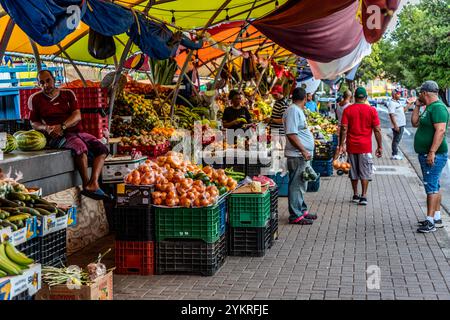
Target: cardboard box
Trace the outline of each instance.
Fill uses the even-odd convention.
[[[151,205],[152,201],[151,194],[154,190],[153,184],[148,186],[144,185],[137,186],[133,185],[117,184],[117,206],[147,206]]]
[[[39,217],[37,220],[37,236],[41,237],[60,230],[65,229],[70,226],[76,225],[76,214],[77,212],[76,207],[74,205],[68,208],[64,208],[64,210],[67,210],[67,214],[61,217],[57,217],[55,213],[50,215]]]
[[[0,242],[7,241],[11,242],[15,246],[23,243],[36,237],[37,235],[37,217],[33,217],[26,220],[26,226],[16,231],[12,231],[11,227],[4,228],[0,230]]]
[[[23,275],[0,278],[0,300],[10,300],[16,296],[28,290],[28,293],[30,296],[36,294],[41,287],[41,264],[31,264],[28,270],[24,270]]]
[[[124,179],[127,174],[135,169],[137,169],[141,164],[147,160],[147,157],[143,157],[138,159],[131,159],[131,156],[127,156],[123,157],[115,158],[110,158],[106,159],[105,163],[102,170],[102,182],[106,183],[107,182],[124,182]]]
[[[10,238],[10,242],[15,246],[23,243],[36,237],[37,235],[37,217],[33,217],[26,220],[26,226],[16,231],[12,232],[12,237]]]
[[[38,300],[113,300],[113,272],[111,271],[104,276],[99,278],[98,278],[90,285],[84,285],[78,288],[70,288],[66,285],[59,285],[50,287],[45,284],[42,285],[42,289],[38,292],[35,299]]]

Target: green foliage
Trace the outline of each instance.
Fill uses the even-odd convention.
[[[450,87],[450,5],[448,0],[423,0],[417,4],[407,4],[399,14],[397,27],[392,34],[378,43],[380,49],[379,56],[382,62],[382,76],[396,82],[400,81],[404,85],[411,88],[418,87],[423,81],[431,79],[437,81],[441,88]]]
[[[355,80],[360,81],[367,83],[371,80],[381,76],[383,73],[383,63],[380,56],[381,50],[378,43],[372,44],[372,53],[364,58],[361,63],[359,67],[355,76]]]

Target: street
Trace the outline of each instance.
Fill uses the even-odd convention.
[[[406,115],[407,121],[406,125],[406,129],[400,144],[400,148],[405,158],[407,158],[414,168],[417,173],[419,177],[422,177],[420,166],[417,155],[414,150],[414,135],[416,131],[416,128],[413,128],[411,124],[411,117],[412,111],[407,111]],[[450,197],[445,195],[450,195],[450,172],[446,171],[448,168],[444,168],[444,172],[442,176],[441,181],[442,205],[446,210],[448,212],[450,212]],[[380,119],[382,128],[386,133],[392,140],[392,133],[389,116],[387,111],[387,107],[379,105],[377,108]],[[447,143],[450,143],[450,131],[447,131]],[[391,155],[385,154],[386,158]]]

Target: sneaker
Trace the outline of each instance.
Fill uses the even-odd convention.
[[[360,201],[360,196],[358,195],[354,195],[352,199],[352,202],[357,203],[361,202]]]
[[[289,224],[304,225],[309,225],[313,224],[314,221],[311,219],[305,217],[305,215],[303,215],[295,220],[289,221]]]
[[[440,219],[438,220],[434,220],[435,227],[438,228],[442,228],[444,227],[442,223],[442,220]],[[418,226],[424,226],[428,220],[418,221]]]
[[[403,157],[399,155],[395,155],[391,157],[391,160],[403,160]]]
[[[434,224],[427,220],[426,220],[424,224],[425,225],[423,225],[417,229],[418,232],[423,233],[427,233],[436,231],[436,228]]]
[[[315,220],[317,219],[317,214],[312,214],[307,211],[304,212],[304,217],[308,219]]]
[[[366,198],[362,197],[360,197],[359,205],[367,205],[368,202]]]

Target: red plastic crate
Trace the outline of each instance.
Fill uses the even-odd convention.
[[[116,266],[115,273],[127,275],[153,275],[155,268],[154,241],[119,241],[115,240],[115,264]]]
[[[88,87],[86,88],[75,88],[71,89],[75,94],[77,98],[80,109],[94,109],[92,108],[104,109],[108,108],[108,93],[107,88],[98,88]],[[30,111],[28,108],[28,100],[31,95],[36,92],[41,90],[38,88],[34,89],[24,89],[20,90],[20,105],[21,119],[29,119]]]
[[[104,128],[108,128],[108,115],[104,116],[100,113],[83,113],[82,111],[81,116],[82,120],[83,131],[92,135],[99,139],[103,138],[103,130]]]
[[[171,142],[167,142],[167,143],[154,146],[135,146],[137,147],[129,146],[119,146],[118,149],[118,154],[130,155],[133,149],[142,153],[143,156],[147,156],[148,158],[152,158],[160,156],[165,154],[169,151],[170,143]]]

